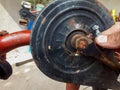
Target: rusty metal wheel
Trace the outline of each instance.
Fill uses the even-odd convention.
[[[39,69],[46,75],[51,78],[55,80],[63,82],[76,83],[83,85],[87,85],[92,86],[107,88],[113,88],[117,86],[120,87],[120,85],[116,80],[118,73],[92,57],[87,57],[83,55],[79,56],[76,55],[76,49],[72,46],[70,42],[71,38],[72,37],[77,34],[87,34],[92,33],[92,34],[94,38],[97,36],[95,31],[93,29],[94,26],[97,25],[100,27],[100,32],[101,32],[111,27],[114,23],[114,22],[110,15],[108,10],[101,4],[95,0],[55,0],[42,11],[37,18],[33,27],[31,38],[31,49],[34,60]],[[90,52],[92,51],[94,47],[89,51]],[[116,83],[116,86],[112,85]]]

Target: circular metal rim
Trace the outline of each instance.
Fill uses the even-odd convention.
[[[41,45],[41,50],[39,47],[38,50],[37,50],[39,54],[39,50],[40,52],[42,50],[44,55],[46,59],[47,60],[51,59],[47,57],[50,56],[45,52],[47,51],[46,48],[48,48],[43,46],[45,46],[44,42],[45,43],[44,41],[46,41],[46,33],[48,32],[48,28],[52,21],[51,19],[49,23],[46,24],[45,22],[46,25],[42,26],[44,27],[45,26],[47,25],[46,29],[42,32],[41,31],[41,30],[37,32],[39,33],[43,33],[44,33],[43,37],[40,39],[42,40],[41,43],[38,43],[37,46],[38,47]],[[67,4],[67,3],[71,3],[73,1],[68,1],[64,2],[55,7],[51,12],[50,10],[51,14],[50,12],[47,17],[52,17],[50,16],[53,15],[52,19],[53,17],[54,19],[54,16],[53,13],[54,15],[53,11],[54,13],[57,9],[58,8],[63,6]],[[62,68],[57,68],[57,66],[56,65],[52,65],[56,67],[53,68],[55,68],[61,72],[67,73],[66,71],[62,70],[60,69]],[[84,7],[84,9],[88,9],[89,12],[89,8]],[[75,71],[73,73],[72,71],[71,74],[74,73],[79,73]],[[73,8],[77,9],[78,7],[76,6]],[[40,37],[40,35],[38,34],[37,37]],[[79,0],[76,0],[77,3]],[[99,17],[98,13],[97,16]],[[69,9],[67,6],[68,10],[69,10]],[[80,8],[82,9],[83,8],[79,7]],[[95,13],[94,10],[93,13]],[[39,38],[38,41],[40,41]],[[71,9],[74,7],[70,8]],[[59,11],[58,14],[59,16]],[[57,16],[56,13],[55,15]],[[68,72],[68,74],[69,73],[71,72]],[[64,11],[66,11],[65,9]],[[75,2],[75,1],[74,0],[74,2]],[[80,3],[81,3],[81,2],[80,1]],[[85,3],[86,3],[86,2],[85,1]],[[45,17],[45,19],[46,19],[46,18]],[[48,18],[48,19],[49,19],[50,18]],[[43,19],[43,21],[44,21],[44,20]],[[43,38],[44,39],[42,39],[42,38]],[[42,43],[42,46],[41,44]],[[42,49],[43,48],[45,49]],[[83,69],[83,71],[84,71],[84,70]],[[82,72],[82,71],[81,70],[81,72]],[[41,28],[42,28],[42,27],[41,27]]]
[[[39,67],[38,61],[37,60],[39,57],[36,56],[33,52],[34,52],[34,50],[37,50],[36,45],[38,45],[35,43],[37,40],[34,38],[35,39],[34,42],[31,43],[31,47],[32,47],[32,53],[34,58],[35,58],[35,61],[39,69],[40,68],[41,70],[44,71],[44,69],[42,70],[42,68]],[[111,27],[112,24],[113,24],[112,20],[108,14],[107,12],[106,16],[108,15],[109,17],[106,18],[110,18],[111,19],[104,22],[109,22],[110,21],[111,22],[110,25],[106,25],[106,28],[105,29],[109,28],[109,27]],[[36,26],[33,27],[34,28],[34,31],[32,31],[32,35],[36,35],[36,33],[39,33],[39,32],[35,31],[35,27],[36,27],[37,30],[39,28],[40,29],[41,26],[37,27]],[[38,17],[36,21],[36,24],[39,24],[40,22],[37,20],[40,19],[40,17],[42,17],[43,12],[45,12],[46,9],[45,10],[43,10],[43,12],[41,12],[41,14]],[[61,2],[64,2],[64,0],[60,0],[60,2],[57,3],[61,3]],[[55,1],[51,5],[55,4],[57,1]],[[50,76],[46,73],[45,72],[42,72],[45,73],[47,76]],[[77,0],[71,0],[71,1],[77,1]],[[53,79],[56,79],[55,77],[52,77]],[[86,0],[85,2],[90,2]],[[103,7],[101,9],[106,9]],[[50,7],[49,5],[47,8]],[[106,10],[104,11],[106,13]],[[41,20],[41,23],[42,23],[42,20]],[[30,39],[33,40],[33,38]],[[47,15],[45,15],[46,17]],[[61,81],[61,79],[59,81]],[[35,45],[32,45],[35,44]],[[81,1],[82,1],[82,0]],[[56,4],[57,5],[57,4]],[[98,5],[99,6],[99,5]],[[102,15],[101,15],[102,16]],[[104,17],[105,18],[105,17]],[[35,24],[34,24],[35,25]],[[36,48],[36,49],[35,49]],[[34,50],[33,50],[34,49]],[[51,75],[50,75],[51,76]],[[57,80],[58,80],[58,79]]]

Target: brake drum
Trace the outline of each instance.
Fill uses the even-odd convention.
[[[50,4],[41,12],[37,18],[33,27],[31,38],[31,49],[34,60],[37,66],[44,74],[53,79],[59,81],[64,82],[75,83],[85,85],[89,85],[98,87],[111,88],[120,87],[119,83],[116,80],[118,76],[118,73],[94,58],[92,57],[87,57],[82,55],[78,56],[76,53],[76,49],[71,45],[70,40],[73,35],[78,34],[92,34],[94,38],[98,35],[96,33],[93,29],[93,27],[97,25],[99,28],[100,32],[101,32],[111,27],[114,23],[114,22],[110,15],[108,10],[99,2],[95,0],[55,0]],[[89,52],[92,52],[92,48],[91,51]]]

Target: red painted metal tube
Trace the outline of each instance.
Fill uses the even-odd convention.
[[[79,90],[80,86],[81,85],[70,83],[66,83],[66,90]]]
[[[23,30],[25,31],[20,31],[5,35],[0,37],[0,54],[4,54],[18,47],[22,46],[29,45],[30,39],[30,35],[31,31],[29,30]]]

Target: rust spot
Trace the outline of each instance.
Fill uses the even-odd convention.
[[[76,44],[76,48],[85,49],[87,47],[88,43],[89,42],[85,39],[80,39],[78,40],[77,40]]]
[[[74,26],[75,24],[75,20],[73,19],[72,18],[69,22],[70,27],[71,26]]]
[[[8,34],[9,33],[5,30],[1,30],[3,31],[0,31],[0,36],[3,36]]]

